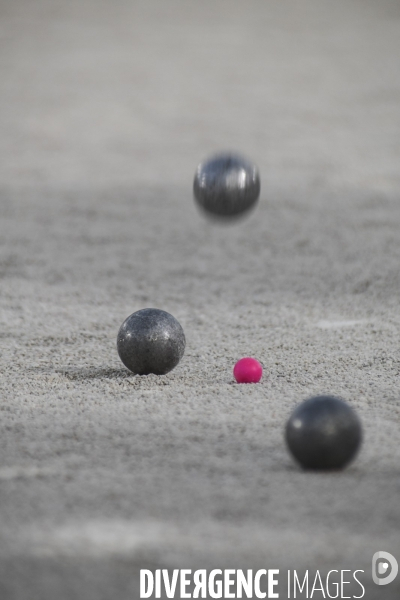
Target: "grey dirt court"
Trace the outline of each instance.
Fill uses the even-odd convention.
[[[0,3],[0,600],[137,600],[139,568],[256,569],[362,570],[367,600],[399,600],[400,576],[389,586],[375,586],[371,574],[372,555],[382,549],[400,558],[400,3],[396,0],[246,0],[139,0],[14,0]],[[310,395],[325,392],[343,396],[357,411],[364,426],[364,442],[357,460],[343,473],[302,472],[287,453],[283,436],[284,424],[296,404]],[[246,220],[227,226],[208,221],[197,210],[191,196],[196,164],[211,153],[224,149],[240,151],[260,166],[262,194],[257,208]],[[121,365],[116,350],[117,329],[129,314],[147,306],[172,312],[185,329],[187,344],[182,362],[169,375],[134,377]],[[259,385],[236,385],[231,368],[241,356],[255,356],[264,366],[264,377]],[[348,584],[348,597],[361,592]]]

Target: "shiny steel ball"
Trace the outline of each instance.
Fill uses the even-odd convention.
[[[260,192],[260,180],[257,167],[243,158],[235,154],[226,153],[214,156],[199,165],[195,174],[193,189],[195,199],[200,207],[210,216],[230,218],[238,217],[253,208],[257,202]]]
[[[295,459],[306,469],[330,470],[344,468],[355,456],[361,444],[362,438],[362,429],[360,421],[354,410],[341,399],[331,396],[316,396],[305,401],[296,408],[289,419],[286,426],[286,441],[290,451]]]
[[[185,335],[179,322],[170,314],[162,310],[151,308],[147,308],[138,311],[130,315],[120,327],[117,339],[117,350],[123,364],[134,373],[140,375],[147,375],[151,373],[159,375],[166,374],[177,366],[184,353],[185,347]]]

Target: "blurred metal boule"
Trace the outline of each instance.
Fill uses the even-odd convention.
[[[195,200],[202,209],[210,216],[229,219],[235,218],[248,212],[256,205],[260,192],[260,179],[258,169],[255,165],[236,153],[222,153],[213,156],[200,164],[196,170],[193,187]]]

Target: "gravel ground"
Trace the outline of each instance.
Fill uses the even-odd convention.
[[[49,1],[0,1],[0,600],[137,600],[139,568],[271,568],[304,570],[363,569],[367,600],[399,600],[400,578],[384,588],[371,583],[371,558],[379,549],[391,552],[400,563],[400,240],[400,6],[398,2],[290,0],[206,1]],[[293,407],[308,396],[325,392],[342,396],[358,411],[364,427],[364,444],[356,461],[344,473],[303,473],[287,454],[282,431]],[[240,150],[260,165],[262,188],[259,206],[247,219],[227,226],[207,221],[191,200],[193,175],[199,160],[219,149]],[[151,305],[171,312],[184,327],[188,346],[179,367],[166,376],[133,377],[122,365],[115,350],[118,327],[130,313]],[[255,356],[264,366],[264,377],[259,385],[241,386],[233,382],[232,367],[244,355]]]

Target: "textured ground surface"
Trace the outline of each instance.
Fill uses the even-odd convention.
[[[398,600],[400,580],[380,589],[371,583],[372,553],[383,549],[400,558],[400,70],[400,4],[365,1],[129,2],[1,1],[0,6],[0,576],[0,600],[138,599],[138,569],[156,567],[321,569],[363,569],[368,600]],[[302,473],[288,456],[283,439],[283,426],[296,402],[321,391],[341,395],[357,409],[364,424],[365,442],[357,461],[341,474]],[[239,149],[259,163],[263,190],[257,210],[246,220],[228,228],[208,222],[194,209],[191,188],[195,167],[204,156],[222,148]],[[117,329],[128,314],[151,305],[173,313],[185,329],[188,349],[180,365],[166,377],[132,377],[120,364],[115,347]],[[243,355],[254,355],[264,364],[265,377],[259,386],[233,385],[231,366]]]

